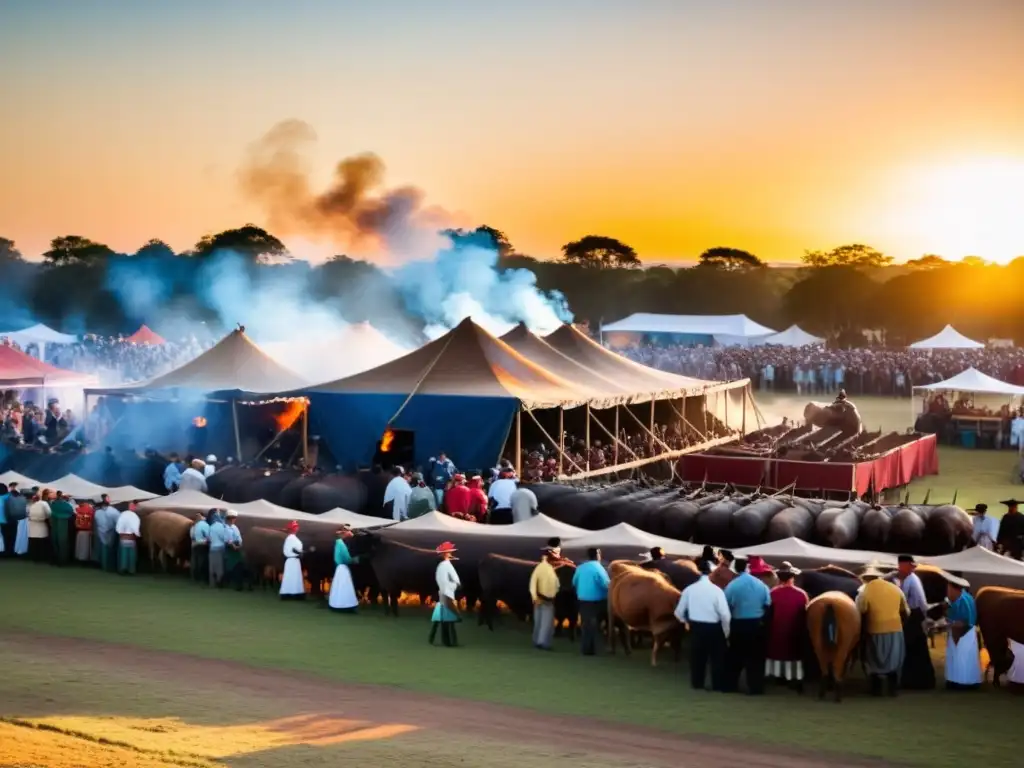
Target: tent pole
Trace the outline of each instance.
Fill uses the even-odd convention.
[[[560,408],[559,411],[559,438],[558,474],[561,478],[564,472],[563,464],[564,448],[564,409]]]
[[[743,388],[742,408],[743,408],[742,412],[741,431],[743,436],[747,435],[746,424],[746,416],[749,385]]]
[[[242,462],[242,452],[237,407],[237,400],[232,400],[232,407],[233,423],[236,451],[236,460],[240,466]]]
[[[650,402],[650,427],[651,439],[649,445],[649,450],[653,455],[654,449],[654,443],[655,421],[655,406],[656,400],[652,398]]]
[[[585,428],[586,460],[585,465],[588,472],[590,471],[590,447],[591,443],[590,432],[590,405],[588,401],[586,405],[586,424]]]
[[[515,469],[517,478],[521,478],[522,474],[522,454],[521,431],[521,423],[522,407],[516,411],[515,430]]]
[[[729,421],[728,410],[729,397],[727,393],[723,393],[725,397],[724,413],[726,429],[731,431],[731,429]]]
[[[617,404],[614,409],[614,428],[613,451],[613,462],[616,466],[619,462],[619,439],[620,435],[619,416],[619,407]]]
[[[310,404],[307,398],[303,414],[302,431],[302,453],[304,466],[308,469],[309,461],[309,446],[308,442],[309,424],[309,408]]]

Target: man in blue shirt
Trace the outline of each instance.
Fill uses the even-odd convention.
[[[191,559],[190,564],[191,576],[195,581],[204,582],[209,578],[209,560],[210,526],[203,515],[200,513],[196,515],[195,522],[191,530]]]
[[[443,501],[444,494],[447,487],[458,471],[451,459],[447,457],[446,453],[443,451],[438,454],[437,459],[431,458],[429,474],[430,482],[434,492],[437,505],[440,510]]]
[[[223,520],[224,510],[211,510],[210,516],[209,539],[209,586],[221,588],[225,574],[225,548],[231,536],[229,531]]]
[[[606,615],[608,592],[610,581],[609,575],[601,562],[601,551],[595,547],[587,550],[587,561],[578,566],[573,578],[573,584],[579,604],[581,619],[581,651],[583,655],[595,655],[597,651],[597,641],[602,616]]]
[[[732,616],[727,665],[726,691],[731,692],[738,690],[740,674],[745,672],[748,694],[759,695],[764,693],[766,643],[767,639],[765,615],[771,604],[770,590],[762,580],[749,572],[746,559],[736,557],[734,565],[737,576],[725,587],[725,596]]]

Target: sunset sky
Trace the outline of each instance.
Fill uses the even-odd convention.
[[[502,228],[522,253],[555,258],[562,243],[592,232],[619,237],[650,261],[688,260],[716,244],[744,248],[771,262],[796,261],[804,250],[864,241],[902,260],[931,252],[955,259],[972,253],[1001,262],[1024,253],[1024,6],[1022,0],[771,0],[578,0],[498,2],[363,2],[236,0],[0,0],[0,236],[14,239],[28,257],[38,256],[54,235],[81,234],[130,252],[153,236],[185,249],[205,233],[267,218],[239,189],[237,173],[248,146],[281,120],[297,117],[315,127],[319,139],[311,155],[322,183],[343,156],[372,150],[386,161],[389,185],[415,184],[459,223]],[[299,256],[317,258],[344,248],[285,237]]]

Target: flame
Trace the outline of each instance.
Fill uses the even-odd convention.
[[[278,430],[282,432],[290,428],[299,418],[303,412],[306,404],[300,400],[294,400],[286,403],[285,409],[274,417]]]
[[[380,444],[380,450],[383,454],[389,452],[394,440],[395,435],[392,429],[388,426],[383,435]]]
[[[200,416],[196,416],[192,421],[193,426],[199,428],[205,428],[207,425],[207,418]]]

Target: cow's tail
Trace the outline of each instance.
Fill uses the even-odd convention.
[[[838,636],[839,630],[835,607],[832,603],[827,603],[825,607],[824,614],[820,628],[822,644],[825,648],[834,649],[838,644]]]

